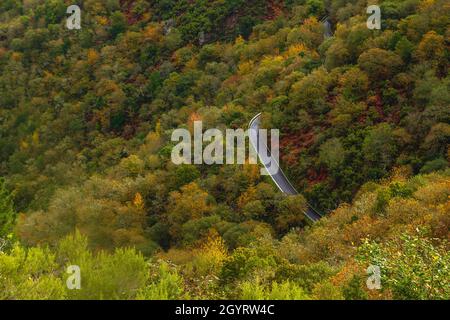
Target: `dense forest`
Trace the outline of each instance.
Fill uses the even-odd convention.
[[[372,31],[367,26],[367,0],[168,0],[156,1],[134,0],[0,0],[0,299],[450,299],[450,76],[450,6],[447,0],[380,0],[382,29]],[[264,128],[280,128],[280,164],[301,195],[285,196],[267,176],[260,176],[259,165],[174,165],[171,160],[173,129],[193,129],[194,121],[202,120],[205,128],[247,128],[249,120],[261,111]],[[81,7],[81,30],[68,30],[66,8],[75,3]],[[66,288],[68,265],[79,265],[83,284],[79,291]],[[380,266],[382,289],[368,290],[366,269],[371,265]],[[309,202],[326,216],[314,225],[302,213]],[[324,17],[332,24],[333,36],[324,38]]]

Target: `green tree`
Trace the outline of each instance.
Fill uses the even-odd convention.
[[[111,27],[110,32],[112,37],[115,38],[121,33],[122,33],[126,30],[127,24],[125,16],[119,11],[115,11],[111,16]]]
[[[367,95],[367,91],[369,86],[369,80],[367,75],[358,68],[352,68],[344,73],[339,79],[339,85],[340,83],[342,93],[344,97],[353,101],[362,99]]]
[[[292,107],[296,107],[299,109],[305,109],[314,113],[320,114],[328,110],[328,106],[326,102],[326,98],[328,93],[328,88],[330,81],[328,73],[324,69],[320,69],[303,78],[292,86],[291,93],[291,103]]]
[[[0,178],[0,238],[3,238],[9,235],[13,231],[14,223],[15,225],[16,214],[14,210],[12,197],[11,193],[7,190],[4,178]]]
[[[411,60],[414,50],[414,46],[406,37],[402,37],[397,43],[395,48],[395,52],[402,58],[405,63],[409,63]]]
[[[148,266],[144,257],[134,249],[117,249],[112,253],[101,251],[94,253],[88,248],[88,239],[81,235],[78,231],[73,234],[60,241],[57,252],[57,258],[64,270],[68,265],[76,265],[80,267],[81,285],[81,289],[77,290],[67,290],[68,299],[133,299],[137,296],[137,291],[145,286],[148,275]],[[64,274],[66,280],[69,275]]]
[[[381,271],[381,282],[383,290],[388,290],[392,292],[394,299],[416,300],[441,299],[446,300],[450,299],[450,253],[447,248],[448,244],[441,241],[437,243],[433,240],[422,237],[419,235],[412,235],[404,234],[397,240],[392,240],[382,244],[367,241],[364,245],[359,248],[359,259],[367,263],[379,266]]]
[[[430,60],[432,61],[439,62],[446,57],[446,53],[448,56],[448,49],[446,50],[445,38],[443,36],[439,35],[434,31],[431,31],[423,36],[422,40],[419,44],[416,54],[417,58],[422,61],[426,61]]]
[[[153,279],[151,283],[144,288],[140,290],[137,296],[137,299],[142,300],[170,300],[181,299],[184,293],[183,280],[181,276],[175,271],[170,269],[169,265],[165,262],[161,262],[157,271],[157,276]]]
[[[320,161],[327,165],[327,167],[333,170],[337,169],[344,163],[345,157],[345,150],[339,138],[332,138],[321,145],[320,150],[319,157]]]
[[[64,284],[57,275],[59,269],[55,255],[47,248],[32,248],[28,249],[16,244],[9,254],[0,253],[0,300],[22,300],[20,299],[31,300],[64,299],[66,296]]]
[[[396,141],[395,140],[392,127],[388,123],[383,123],[370,130],[363,143],[362,149],[368,168],[373,168],[381,171],[375,173],[383,175],[392,164],[395,158],[394,157],[397,151]]]
[[[242,293],[241,294],[240,299],[247,300],[309,300],[308,296],[301,287],[294,283],[289,281],[284,282],[279,284],[280,283],[273,282],[269,288],[265,288],[265,287],[257,283],[253,282],[244,282],[241,286]]]
[[[370,49],[365,52],[361,54],[358,60],[358,64],[361,69],[366,72],[370,79],[371,79],[375,82],[389,78],[396,74],[400,69],[403,63],[401,58],[396,54],[392,52],[377,48],[373,48],[375,49]]]
[[[278,213],[275,222],[275,226],[278,232],[283,233],[288,232],[290,228],[299,227],[304,225],[306,219],[304,213],[307,208],[306,199],[301,195],[296,195],[294,196],[284,197],[282,200],[277,202],[277,209]]]
[[[170,233],[174,240],[178,241],[182,239],[181,228],[183,224],[189,221],[202,218],[211,212],[212,208],[208,200],[208,193],[203,190],[194,182],[193,182],[182,187],[180,192],[176,191],[171,193],[169,197],[169,204],[167,210],[167,217],[170,227]]]

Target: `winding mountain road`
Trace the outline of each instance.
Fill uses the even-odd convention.
[[[251,144],[256,151],[261,162],[268,171],[270,176],[281,192],[287,195],[295,195],[299,194],[295,188],[292,185],[280,167],[278,161],[272,157],[271,153],[267,146],[262,141],[260,146],[259,143],[259,132],[261,120],[261,112],[250,121],[249,126],[249,140]],[[321,214],[316,211],[308,202],[307,204],[307,208],[304,212],[305,216],[311,220],[312,222],[316,222],[322,218]],[[268,169],[267,166],[269,163],[277,167]],[[266,149],[265,153],[260,151]]]
[[[270,151],[267,146],[263,144],[259,146],[258,141],[259,129],[261,121],[261,113],[259,113],[249,122],[249,138],[250,142],[255,149],[261,162],[267,170],[270,176],[281,192],[287,195],[295,195],[299,194],[289,181],[279,165],[278,161],[271,156]],[[322,218],[322,215],[307,202],[307,208],[304,212],[305,216],[313,222],[316,222]],[[324,16],[321,20],[324,27],[324,38],[326,39],[333,36],[332,24],[330,19],[328,16]],[[276,168],[267,169],[267,164],[275,165]],[[264,152],[260,152],[260,150],[264,150],[264,147],[268,151]]]

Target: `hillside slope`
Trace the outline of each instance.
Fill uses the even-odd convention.
[[[382,30],[367,29],[366,0],[197,1],[82,1],[82,30],[66,29],[66,0],[30,1],[5,0],[0,3],[0,176],[5,178],[0,187],[0,247],[5,248],[0,257],[0,274],[11,272],[4,298],[12,298],[18,284],[25,283],[17,297],[45,298],[49,293],[67,298],[102,297],[102,281],[111,281],[112,298],[156,298],[159,285],[174,283],[169,297],[275,298],[287,291],[285,298],[448,298],[444,279],[430,288],[428,274],[422,276],[411,270],[405,271],[412,286],[398,288],[387,280],[386,291],[377,295],[364,289],[363,272],[369,263],[388,262],[400,256],[404,268],[413,261],[421,271],[430,254],[438,259],[431,264],[448,275],[448,215],[450,116],[449,44],[450,8],[447,0],[381,0]],[[301,195],[284,197],[255,165],[173,165],[171,134],[177,128],[193,129],[193,121],[202,120],[204,128],[246,128],[249,120],[262,111],[262,126],[281,130],[281,165]],[[80,259],[83,254],[92,273],[92,288],[75,297],[59,287],[59,272],[65,261]],[[331,217],[313,227],[304,218],[306,200]],[[118,278],[106,279],[97,276],[101,264],[116,264]],[[328,14],[335,30],[334,36],[325,40],[320,19]],[[120,296],[119,278],[129,271],[132,276],[126,296]],[[30,269],[14,272],[14,264],[30,263]],[[401,272],[389,263],[383,267],[399,277]],[[152,260],[152,278],[145,272],[147,258]],[[41,256],[54,262],[38,268]],[[416,255],[414,246],[422,247],[427,256]],[[35,280],[45,289],[31,291]],[[135,263],[125,269],[127,259]],[[26,256],[27,249],[37,255]]]

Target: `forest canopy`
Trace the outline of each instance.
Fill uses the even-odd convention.
[[[0,11],[0,299],[424,299],[449,299],[450,147],[449,6],[446,0],[378,0],[382,14],[381,30],[367,29],[366,0],[296,0],[152,1],[140,0],[76,1],[81,9],[81,30],[69,30],[66,26],[68,0],[1,0]],[[171,133],[178,128],[192,130],[194,121],[203,121],[204,128],[247,128],[249,120],[262,111],[262,127],[280,129],[281,165],[300,195],[286,197],[269,178],[260,175],[259,165],[173,165]],[[81,290],[67,290],[65,267],[79,264],[85,281]],[[366,269],[370,264],[383,267],[382,290],[368,291]],[[314,225],[303,214],[309,203],[326,216]],[[324,18],[330,23],[334,35],[325,38]]]

